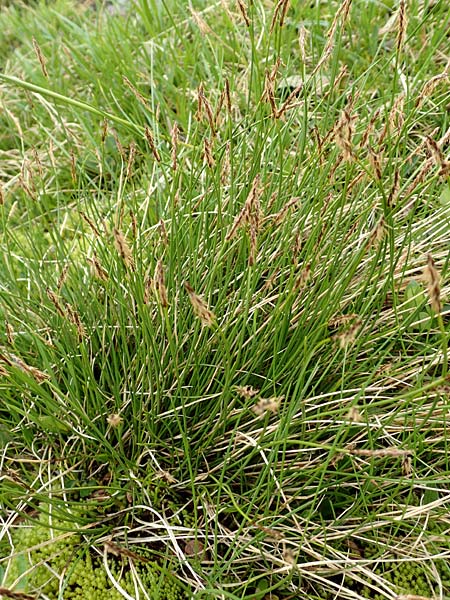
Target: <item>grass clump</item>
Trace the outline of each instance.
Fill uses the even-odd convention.
[[[24,520],[15,539],[11,532],[17,520],[44,515],[29,535],[43,535],[51,511],[72,535],[60,536],[48,595],[74,593],[79,564],[113,594],[151,599],[156,576],[182,594],[203,598],[342,598],[423,595],[428,572],[438,581],[426,593],[449,591],[444,564],[448,551],[447,501],[448,326],[449,134],[446,106],[448,15],[441,4],[328,2],[305,7],[301,2],[214,4],[151,3],[143,0],[126,14],[64,4],[6,8],[0,20],[11,41],[0,47],[8,62],[0,78],[2,138],[0,299],[1,445],[2,482],[4,587],[17,587],[5,572],[18,567],[15,545],[39,544],[54,537],[26,540]],[[43,587],[42,556],[35,553],[26,578],[33,590]],[[64,39],[64,53],[56,51],[55,34]],[[149,573],[139,561],[140,555],[152,561]],[[19,16],[23,34],[14,39]]]

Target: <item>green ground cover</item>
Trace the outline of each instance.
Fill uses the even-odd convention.
[[[0,14],[0,245],[0,597],[60,599],[117,598],[175,600],[192,597],[265,600],[358,598],[412,600],[450,597],[449,462],[447,436],[450,385],[448,376],[450,193],[450,16],[446,1],[216,1],[138,0],[117,5],[60,1],[3,4]]]

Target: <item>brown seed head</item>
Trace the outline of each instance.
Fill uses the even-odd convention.
[[[169,304],[168,299],[167,289],[165,284],[164,267],[162,261],[158,260],[155,270],[153,281],[155,293],[158,299],[160,304],[163,309],[167,308]]]
[[[247,27],[250,27],[250,20],[248,14],[247,9],[243,1],[244,0],[237,0],[237,4],[241,14],[244,20]]]
[[[348,346],[353,344],[359,331],[360,331],[362,324],[361,320],[357,319],[347,330],[336,335],[339,345],[342,349],[346,349]]]
[[[58,296],[49,288],[47,288],[46,292],[49,299],[55,307],[58,314],[63,317],[65,318],[66,314],[64,309],[59,300]]]
[[[177,171],[177,162],[178,144],[179,130],[177,122],[175,122],[172,128],[171,133],[171,140],[172,148],[171,153],[172,163],[172,167],[173,171]]]
[[[341,114],[340,118],[335,127],[334,132],[334,137],[336,144],[340,149],[342,153],[343,159],[350,162],[354,160],[353,144],[352,143],[354,132],[354,127],[353,120],[348,109],[344,109]]]
[[[283,400],[284,400],[284,396],[274,396],[269,398],[261,398],[252,408],[252,410],[256,415],[260,416],[268,412],[275,414],[279,411],[280,405]]]
[[[398,16],[398,20],[397,35],[396,44],[397,52],[400,52],[403,46],[406,35],[407,24],[406,7],[406,0],[400,0],[399,3]]]
[[[118,427],[123,423],[123,419],[119,414],[116,413],[108,415],[107,420],[108,425],[109,425],[114,429]]]
[[[261,216],[260,198],[263,192],[261,185],[260,176],[258,173],[253,180],[252,187],[244,205],[240,212],[236,217],[232,226],[225,239],[227,241],[233,238],[239,228],[248,225],[251,230],[253,230],[253,234],[255,237],[260,228]]]
[[[131,90],[134,95],[138,100],[145,108],[149,109],[151,108],[147,100],[136,88],[130,81],[126,76],[123,76],[123,80],[126,86]]]
[[[190,11],[195,22],[202,36],[204,37],[213,33],[212,29],[209,26],[203,18],[200,13],[196,11],[191,7],[190,6]]]
[[[69,321],[76,327],[78,335],[79,340],[82,340],[86,335],[86,331],[78,312],[68,303],[66,303],[66,315]]]
[[[298,39],[300,50],[300,54],[301,60],[303,64],[306,64],[307,62],[306,44],[309,33],[303,25],[301,25],[299,29],[299,39]]]
[[[207,304],[203,298],[197,294],[189,283],[185,281],[184,286],[187,292],[192,306],[195,314],[200,320],[203,326],[208,327],[212,327],[216,321],[216,318],[214,314],[209,308]]]
[[[128,180],[131,176],[136,154],[136,145],[134,141],[131,141],[129,148],[128,158],[126,172],[126,176]]]
[[[422,105],[423,101],[432,94],[436,87],[443,82],[448,83],[449,77],[447,68],[445,71],[429,79],[423,86],[421,92],[420,92],[416,101],[416,108]]]
[[[94,275],[96,278],[102,281],[107,281],[108,279],[108,275],[107,271],[103,268],[98,258],[94,252],[92,259],[88,259],[92,266]]]
[[[159,162],[161,161],[161,158],[155,143],[153,135],[149,127],[147,125],[145,128],[145,136],[149,145],[153,155],[156,161]]]
[[[234,386],[233,390],[234,389],[240,397],[245,399],[249,399],[259,394],[259,390],[256,389],[251,386],[247,385],[245,386]]]
[[[204,143],[204,158],[209,168],[213,168],[215,164],[215,160],[212,153],[211,141],[207,138],[205,136]]]
[[[47,61],[42,52],[35,38],[33,36],[32,41],[35,52],[40,64],[43,75],[48,79],[49,75],[46,67],[46,63]]]
[[[131,249],[126,239],[120,230],[114,227],[113,232],[114,242],[116,249],[123,261],[126,267],[131,270],[134,270],[134,262]]]
[[[269,33],[272,33],[275,26],[278,22],[279,27],[282,28],[284,24],[285,19],[289,5],[289,0],[279,0],[275,8],[272,19],[270,28]]]
[[[375,177],[379,182],[382,177],[382,171],[381,158],[379,153],[376,153],[369,145],[368,150],[368,156],[371,167]]]
[[[424,270],[424,277],[427,283],[428,294],[430,299],[431,306],[433,310],[436,314],[440,314],[441,310],[441,302],[440,277],[431,254],[427,254],[427,264]]]
[[[66,281],[69,268],[69,264],[67,262],[64,266],[58,279],[57,286],[58,291],[60,291]]]

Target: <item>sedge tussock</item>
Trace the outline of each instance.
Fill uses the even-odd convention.
[[[427,288],[431,306],[435,314],[440,314],[442,309],[441,300],[441,296],[440,277],[431,254],[427,254],[427,264],[423,272],[424,278],[427,283]]]
[[[298,291],[304,289],[307,284],[311,278],[311,264],[309,263],[302,269],[299,275],[295,280],[293,288],[294,291]]]
[[[404,123],[404,114],[405,94],[401,92],[395,99],[388,116],[388,120],[389,126],[391,130],[397,129],[401,129]]]
[[[132,235],[135,240],[137,239],[138,233],[138,229],[137,218],[133,210],[131,208],[129,211],[130,222]]]
[[[226,185],[228,181],[231,170],[230,154],[231,150],[231,145],[228,140],[225,145],[225,149],[221,166],[221,172],[220,177],[222,185]]]
[[[402,473],[405,477],[409,477],[412,474],[413,470],[412,460],[410,455],[407,455],[402,458],[401,468],[402,466]]]
[[[184,286],[188,294],[188,296],[195,314],[200,320],[204,327],[212,327],[216,321],[216,317],[214,313],[209,309],[208,305],[202,297],[195,293],[193,288],[189,282],[185,282]]]
[[[105,117],[102,124],[101,139],[102,144],[104,144],[107,136],[109,127],[108,121]]]
[[[127,269],[133,271],[135,267],[131,249],[125,237],[121,231],[114,226],[113,231],[114,244],[117,251]]]
[[[4,192],[3,187],[0,183],[0,206],[3,206],[5,202],[5,196]]]
[[[430,136],[426,136],[426,143],[428,147],[430,153],[436,165],[440,167],[439,176],[445,179],[450,173],[450,162],[446,160],[439,144]]]
[[[345,419],[352,423],[359,423],[363,421],[362,415],[360,410],[358,406],[352,406],[348,411]]]
[[[127,158],[126,154],[125,149],[121,141],[117,132],[114,128],[111,128],[110,130],[115,142],[118,151],[124,163],[126,163]]]
[[[96,237],[101,237],[100,231],[98,229],[94,223],[84,212],[80,211],[80,215],[84,221],[88,224],[91,229]]]
[[[370,142],[370,135],[374,132],[375,124],[381,114],[381,110],[378,108],[373,114],[370,119],[364,130],[363,134],[359,143],[360,148],[364,148],[368,146]]]
[[[275,119],[281,119],[285,113],[296,105],[293,101],[298,97],[304,86],[303,81],[300,81],[289,94],[285,101],[283,103],[279,109],[277,106],[275,96],[275,86],[276,76],[281,62],[279,58],[278,58],[271,70],[266,69],[264,83],[264,89],[262,94],[261,101],[269,103],[272,113],[272,117]]]

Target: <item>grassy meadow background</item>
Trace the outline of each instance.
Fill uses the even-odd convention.
[[[0,597],[86,600],[215,598],[239,600],[337,599],[442,600],[450,597],[450,551],[448,422],[450,381],[448,372],[450,197],[450,14],[446,0],[313,0],[191,0],[138,0],[118,3],[45,1],[0,4]]]

